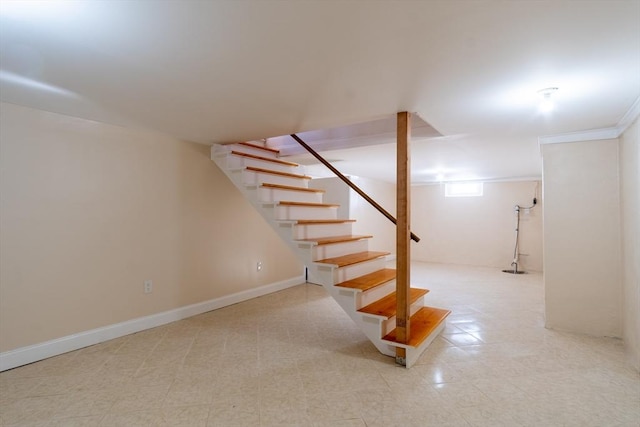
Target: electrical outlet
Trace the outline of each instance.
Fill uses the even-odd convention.
[[[256,269],[257,267],[257,271],[261,271],[263,266],[261,261],[258,261],[257,264]]]
[[[145,294],[151,293],[153,290],[153,284],[152,280],[145,280],[143,289]]]

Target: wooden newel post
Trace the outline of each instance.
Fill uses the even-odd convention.
[[[396,296],[397,300],[396,323],[397,332],[396,337],[399,343],[407,343],[410,336],[410,303],[409,299],[410,279],[410,193],[410,120],[410,113],[401,111],[397,116],[397,199],[396,264]],[[396,348],[396,363],[406,366],[406,350],[402,348]]]

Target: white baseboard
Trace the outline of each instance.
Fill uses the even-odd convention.
[[[16,349],[0,353],[0,372],[92,345],[176,321],[265,295],[305,283],[305,279],[303,275],[225,296],[163,312],[103,327]]]

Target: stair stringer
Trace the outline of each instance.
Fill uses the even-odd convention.
[[[433,334],[423,343],[418,347],[407,346],[383,340],[384,336],[395,327],[395,316],[389,318],[363,313],[358,311],[361,298],[357,296],[357,291],[336,286],[337,284],[385,267],[385,258],[361,263],[355,266],[339,267],[334,265],[318,263],[314,258],[313,245],[299,240],[295,240],[293,230],[296,220],[276,220],[276,202],[260,202],[258,194],[258,185],[247,185],[244,181],[242,168],[228,168],[227,156],[230,150],[216,151],[216,146],[212,146],[211,158],[232,182],[245,198],[264,219],[307,268],[308,282],[322,285],[343,310],[360,328],[367,337],[381,353],[395,358],[397,346],[406,348],[406,368],[412,366],[426,348],[444,327],[444,323],[438,328],[438,332]],[[418,310],[423,304],[422,297],[411,306],[412,313]],[[293,173],[302,173],[302,166]],[[367,267],[367,263],[372,263],[375,267]],[[300,187],[309,187],[301,182]]]
[[[357,299],[355,290],[335,286],[333,278],[335,268],[328,267],[324,272],[328,273],[318,280],[311,283],[321,284],[349,317],[359,326],[361,330],[380,352],[388,356],[395,356],[395,346],[383,341],[382,338],[386,333],[388,320],[381,317],[359,312],[357,304]],[[395,328],[395,318],[391,319]]]

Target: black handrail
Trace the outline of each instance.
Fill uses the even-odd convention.
[[[360,195],[376,209],[391,221],[392,223],[397,225],[397,219],[382,207],[355,184],[345,176],[314,150],[300,138],[295,134],[289,135],[295,140],[319,161],[328,168],[339,178]],[[412,232],[411,233],[411,239],[418,243],[421,239]]]

